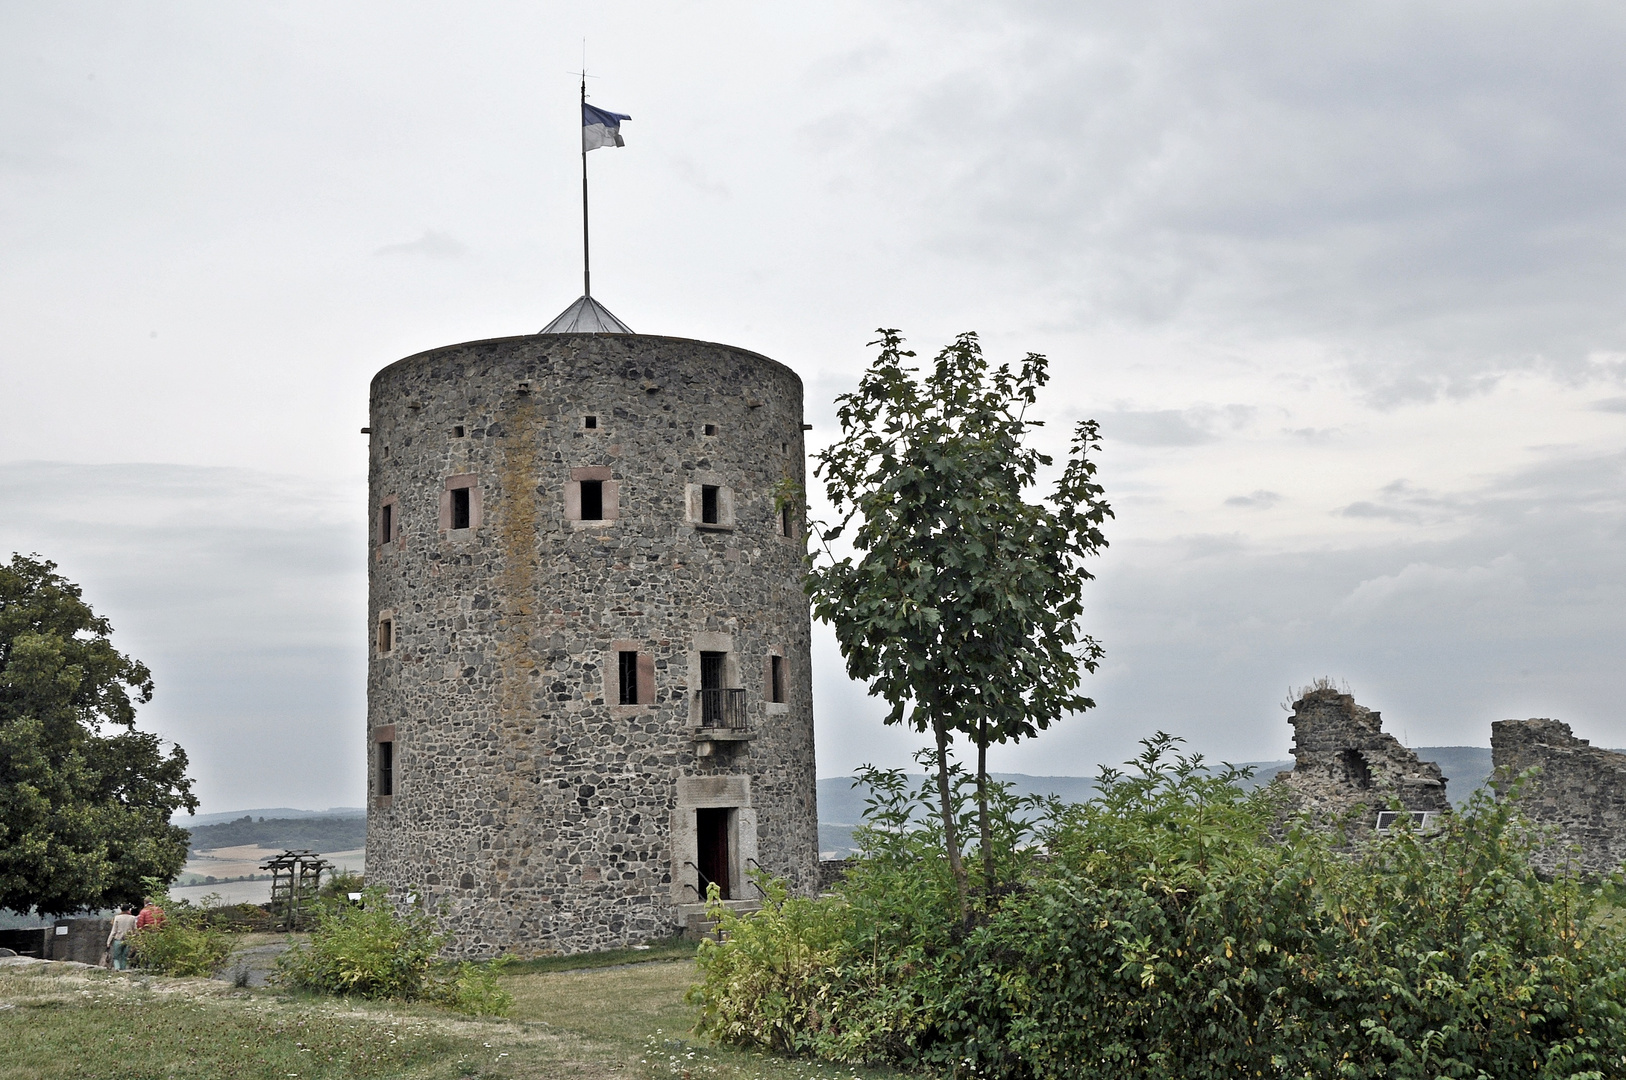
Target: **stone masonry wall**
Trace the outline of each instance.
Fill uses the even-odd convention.
[[[1294,769],[1278,773],[1278,780],[1291,790],[1294,809],[1308,811],[1318,820],[1331,821],[1364,807],[1359,820],[1370,827],[1375,821],[1377,812],[1396,800],[1407,810],[1447,811],[1446,780],[1435,763],[1419,761],[1415,753],[1381,729],[1381,714],[1356,704],[1353,697],[1328,687],[1309,690],[1293,705]]]
[[[1513,776],[1533,767],[1542,770],[1525,788],[1523,808],[1533,821],[1558,828],[1556,840],[1537,854],[1536,865],[1549,873],[1569,863],[1588,875],[1606,875],[1620,868],[1626,857],[1626,754],[1591,746],[1588,740],[1575,737],[1568,725],[1555,719],[1539,718],[1524,720],[1506,720],[1492,723],[1491,743],[1497,788],[1506,790],[1505,769]],[[1576,863],[1572,863],[1571,846],[1581,848]]]
[[[367,874],[400,898],[438,912],[455,956],[584,951],[633,943],[675,931],[699,901],[694,808],[727,807],[736,897],[755,895],[743,872],[758,865],[808,894],[818,883],[808,604],[802,593],[803,515],[793,506],[791,537],[781,535],[776,492],[804,482],[801,382],[791,370],[760,355],[721,345],[653,336],[562,334],[477,341],[410,356],[375,376],[371,403]],[[745,688],[750,739],[721,742],[700,730],[697,695],[701,649],[728,653],[727,685]],[[642,704],[619,705],[615,683],[618,650],[639,652]],[[725,521],[712,528],[697,522],[700,484],[724,488]],[[605,520],[578,521],[583,480],[603,482]],[[470,528],[452,529],[450,487],[469,485]],[[788,701],[768,702],[769,656],[784,657]],[[379,743],[393,749],[393,795],[379,795]],[[383,543],[380,513],[387,502],[395,532]]]

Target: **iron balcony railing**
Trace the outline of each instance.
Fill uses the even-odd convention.
[[[744,731],[748,726],[746,711],[745,692],[744,688],[699,689],[701,721],[702,727]]]

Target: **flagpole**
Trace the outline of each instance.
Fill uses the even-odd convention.
[[[590,281],[590,256],[588,202],[587,150],[584,137],[582,143],[582,183],[583,229],[584,291],[584,296],[591,297]],[[582,73],[581,92],[581,101],[584,115],[585,105],[585,66]],[[581,127],[582,122],[578,121],[577,128]]]

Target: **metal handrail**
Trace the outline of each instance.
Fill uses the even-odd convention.
[[[745,692],[743,688],[710,688],[698,690],[702,727],[735,730],[744,730],[749,726],[746,711]]]

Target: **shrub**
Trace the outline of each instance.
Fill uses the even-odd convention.
[[[510,961],[508,957],[501,957],[485,963],[461,962],[436,969],[432,974],[427,999],[469,1016],[507,1016],[513,1002],[512,995],[498,983],[499,977]]]
[[[148,878],[145,882],[148,897],[165,913],[162,925],[147,927],[132,933],[129,942],[135,967],[177,977],[208,977],[223,969],[229,961],[234,945],[232,937],[213,923],[204,907],[195,907],[186,900],[170,898],[163,880]],[[205,904],[218,896],[204,897]]]
[[[1514,802],[1480,796],[1429,838],[1405,829],[1338,851],[1319,833],[1283,827],[1272,791],[1243,792],[1237,770],[1212,771],[1159,735],[1126,773],[1104,770],[1096,799],[1073,806],[1050,804],[1030,822],[1024,804],[999,793],[995,881],[979,883],[975,917],[961,922],[940,839],[920,803],[933,793],[909,789],[900,774],[870,772],[869,854],[857,861],[835,900],[795,900],[778,885],[757,914],[720,917],[725,940],[701,951],[700,1030],[721,1040],[857,1063],[882,1061],[960,1075],[1011,1077],[1434,1076],[1564,1077],[1626,1074],[1626,942],[1596,916],[1597,894],[1570,880],[1542,881],[1528,865],[1531,839]]]
[[[364,892],[365,888],[365,879],[363,874],[350,871],[334,873],[322,884],[319,892],[320,898],[344,901],[348,899],[350,893]]]
[[[329,994],[440,1003],[472,1015],[506,1015],[512,999],[495,981],[502,963],[436,965],[436,957],[444,943],[427,914],[415,907],[401,914],[389,900],[382,886],[365,888],[360,904],[332,900],[323,905],[309,943],[286,953],[277,961],[281,977],[289,984]]]

